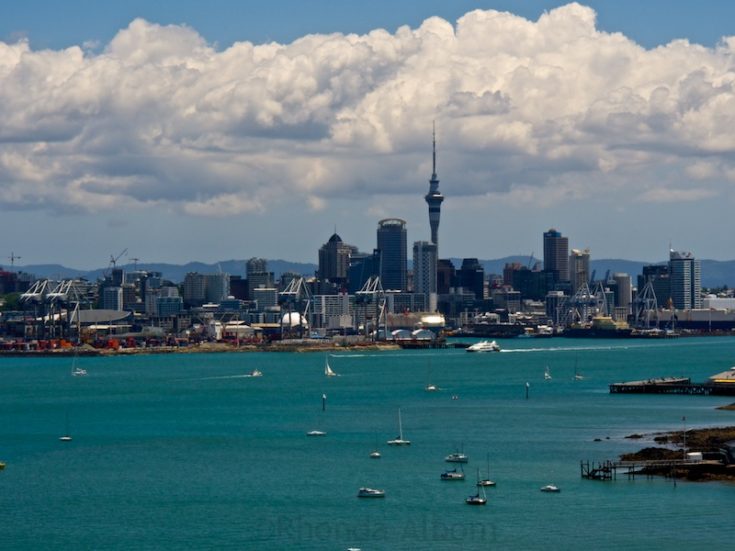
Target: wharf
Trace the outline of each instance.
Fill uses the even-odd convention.
[[[735,384],[731,383],[706,382],[698,383],[693,383],[689,378],[677,377],[666,377],[660,378],[609,384],[609,392],[612,394],[673,394],[730,396],[735,395]]]
[[[637,475],[643,475],[650,477],[660,474],[673,473],[678,469],[690,469],[697,466],[722,466],[721,461],[700,460],[688,459],[647,460],[629,461],[606,461],[595,464],[588,461],[580,461],[580,473],[582,478],[593,480],[609,481],[617,479],[617,475],[619,470],[629,478],[633,479]]]

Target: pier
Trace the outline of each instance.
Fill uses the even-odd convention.
[[[688,468],[706,463],[722,464],[718,461],[706,461],[687,458],[685,459],[651,460],[629,461],[607,461],[595,463],[588,461],[580,461],[580,474],[582,478],[593,480],[610,481],[617,479],[618,470],[630,479],[634,479],[636,475],[643,475],[650,477],[664,473],[673,473],[678,468]]]
[[[676,394],[699,395],[710,396],[708,395],[731,396],[735,395],[735,384],[731,383],[706,382],[698,383],[693,383],[689,378],[677,377],[666,377],[660,378],[609,384],[609,393],[614,394]]]

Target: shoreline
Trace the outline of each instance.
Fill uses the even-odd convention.
[[[697,481],[722,481],[735,482],[735,464],[729,464],[723,461],[722,447],[727,442],[735,441],[735,426],[725,426],[673,431],[646,435],[634,434],[626,436],[627,439],[638,439],[653,435],[654,443],[668,445],[669,447],[652,446],[641,449],[636,452],[620,454],[620,461],[671,461],[685,459],[689,453],[701,453],[702,459],[674,466],[668,465],[645,465],[640,469],[639,474],[660,476]],[[717,409],[735,409],[735,404]]]
[[[390,351],[402,349],[398,344],[369,342],[361,343],[309,343],[301,341],[295,342],[277,342],[265,344],[249,344],[237,346],[227,343],[203,343],[186,346],[167,346],[136,348],[126,348],[112,349],[108,348],[78,347],[43,350],[0,350],[0,357],[96,357],[138,355],[171,354],[222,353],[253,352],[294,352],[301,353],[347,351]]]

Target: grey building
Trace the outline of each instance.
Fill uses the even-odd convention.
[[[396,218],[382,219],[378,224],[377,235],[377,247],[380,252],[380,274],[383,290],[407,291],[407,242],[406,221]]]
[[[543,234],[544,266],[544,270],[551,273],[555,284],[569,281],[569,253],[568,238],[562,236],[560,232],[552,228]]]
[[[679,252],[671,250],[670,253],[669,268],[671,289],[671,297],[674,308],[684,310],[697,309],[701,309],[701,272],[700,261],[690,252]]]

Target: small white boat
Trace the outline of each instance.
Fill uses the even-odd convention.
[[[451,470],[447,470],[440,474],[440,479],[443,480],[454,481],[465,480],[465,475],[463,471],[455,468]]]
[[[540,491],[550,493],[556,493],[560,492],[560,490],[557,486],[553,485],[547,485],[540,488]]]
[[[552,378],[549,367],[547,366],[545,367],[544,378],[546,380],[551,380]]]
[[[428,392],[435,392],[439,390],[437,386],[433,384],[429,384],[425,387],[425,391]]]
[[[86,376],[88,371],[84,369],[79,367],[76,367],[72,372],[72,376]]]
[[[369,456],[374,459],[379,458],[381,458],[381,454],[379,451],[375,450],[371,452]]]
[[[59,437],[59,440],[63,442],[73,441],[71,436],[67,434],[68,435],[66,435]]]
[[[500,348],[496,341],[490,341],[484,340],[470,346],[465,350],[468,352],[474,352],[478,353],[483,352],[499,352]]]
[[[263,375],[263,374],[260,370],[256,369],[255,369],[248,375],[251,377],[262,377]]]
[[[410,445],[411,441],[403,438],[402,427],[401,411],[399,407],[398,412],[399,435],[394,439],[386,441],[388,445],[397,446],[401,446]]]
[[[314,437],[326,436],[327,433],[325,431],[317,430],[312,430],[308,432],[307,431],[307,436]]]
[[[385,497],[385,491],[383,490],[370,488],[366,487],[361,487],[358,491],[357,497],[364,498],[381,498]]]

